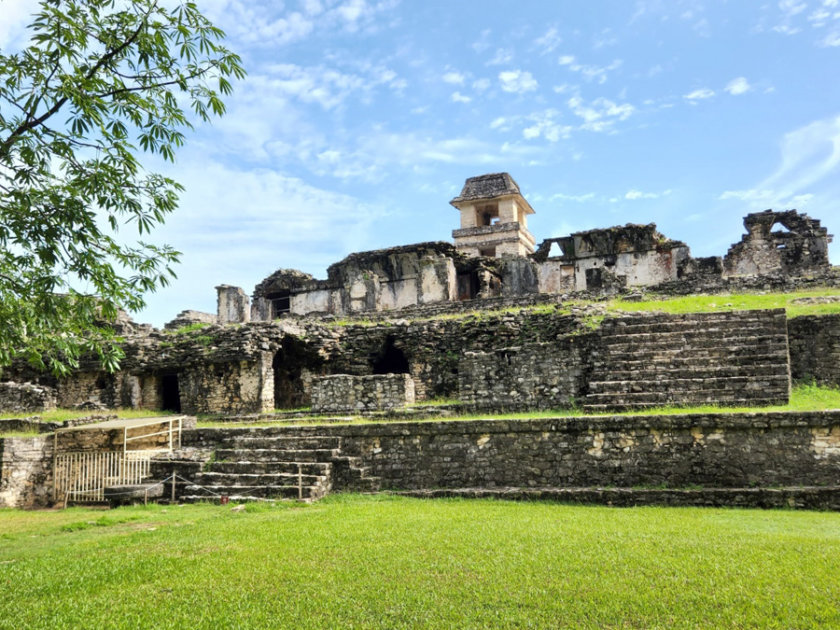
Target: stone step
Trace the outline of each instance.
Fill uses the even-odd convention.
[[[326,483],[327,477],[323,475],[317,475],[301,474],[299,478],[298,474],[286,473],[233,473],[211,472],[202,472],[195,475],[193,480],[196,485],[208,486],[283,486],[298,485],[300,479],[300,483],[307,486],[322,485]]]
[[[776,348],[758,345],[756,346],[734,346],[702,349],[694,348],[664,348],[652,350],[643,346],[623,352],[605,353],[596,351],[592,351],[593,365],[603,361],[609,367],[617,366],[626,361],[662,361],[674,358],[682,360],[718,360],[749,359],[759,357],[765,362],[769,357],[788,363],[786,348]]]
[[[744,366],[726,364],[719,366],[696,366],[689,363],[685,365],[673,365],[666,363],[656,363],[652,364],[639,362],[631,369],[611,369],[593,376],[601,376],[596,381],[620,381],[683,378],[728,377],[739,376],[783,376],[787,374],[787,365],[783,363],[772,363]]]
[[[647,367],[666,366],[673,368],[689,367],[706,368],[703,363],[699,364],[697,358],[688,353],[676,352],[652,354],[646,357],[642,351],[630,354],[623,358],[619,357],[610,357],[608,362],[596,352],[592,353],[593,360],[592,365],[595,370],[601,369],[607,372],[616,371],[622,369],[634,370]],[[782,352],[765,352],[761,349],[757,349],[755,354],[728,355],[725,362],[716,362],[712,365],[749,366],[775,364],[787,365],[787,354]]]
[[[338,449],[250,449],[222,448],[215,451],[217,461],[228,461],[233,462],[248,461],[271,462],[328,462],[340,453]]]
[[[676,405],[685,406],[708,405],[746,407],[787,404],[787,398],[782,396],[755,396],[745,397],[739,394],[745,390],[721,390],[702,390],[691,392],[668,391],[664,392],[612,392],[587,395],[583,400],[583,405],[584,410],[635,408],[642,406],[661,406]]]
[[[777,333],[784,332],[786,328],[786,319],[777,319],[754,318],[746,320],[720,320],[708,321],[692,320],[686,321],[680,320],[626,323],[620,320],[605,320],[602,324],[601,329],[603,333],[609,335],[618,334],[622,335],[635,334],[662,334],[686,332],[720,331],[755,331],[760,330]]]
[[[729,331],[710,331],[706,330],[689,333],[685,332],[625,334],[606,334],[602,336],[602,341],[605,346],[635,344],[650,344],[676,343],[687,344],[715,342],[723,344],[736,343],[758,339],[771,339],[784,344],[788,336],[783,332],[762,330],[748,331],[737,330]]]
[[[704,312],[679,314],[657,313],[642,313],[626,314],[605,320],[608,324],[628,326],[638,325],[688,323],[735,322],[762,321],[772,322],[785,321],[786,313],[785,309],[765,309],[761,310],[711,311]]]
[[[321,462],[305,462],[255,461],[214,461],[207,464],[205,472],[212,472],[236,474],[243,473],[292,473],[297,474],[299,465],[302,473],[309,475],[328,475],[332,464]]]
[[[248,436],[237,436],[226,442],[226,446],[239,449],[293,449],[297,450],[328,449],[336,449],[340,447],[340,437],[332,436]]]
[[[589,381],[589,396],[605,393],[646,393],[671,392],[675,394],[688,392],[709,391],[731,391],[762,390],[772,387],[786,387],[789,383],[789,377],[786,373],[782,375],[772,375],[759,378],[751,376],[710,377],[702,378],[672,378]]]
[[[748,348],[752,350],[757,347],[787,349],[787,335],[763,335],[752,337],[726,337],[708,336],[700,339],[686,340],[681,337],[665,338],[658,336],[650,341],[615,341],[604,344],[602,352],[608,355],[621,355],[643,349],[648,352],[653,351],[675,349],[693,351],[713,351],[719,349]]]
[[[184,487],[184,496],[192,496],[201,497],[205,500],[217,500],[219,496],[228,496],[231,501],[238,501],[244,498],[259,499],[316,499],[326,495],[327,489],[319,486],[304,486],[299,490],[298,485],[259,485],[255,486],[243,485],[204,485],[192,484]]]

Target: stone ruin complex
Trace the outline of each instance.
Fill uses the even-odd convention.
[[[46,407],[143,408],[230,418],[294,418],[301,415],[380,414],[380,425],[185,430],[181,446],[152,458],[150,474],[179,474],[164,494],[197,500],[203,491],[242,497],[275,496],[318,497],[331,490],[402,490],[477,493],[508,486],[569,500],[840,507],[840,411],[789,416],[784,413],[502,421],[412,423],[418,415],[573,408],[602,413],[670,405],[760,406],[787,403],[792,379],[840,385],[840,315],[788,318],[783,310],[706,313],[610,315],[600,305],[573,306],[570,299],[634,294],[640,290],[665,295],[757,289],[789,290],[813,286],[840,286],[840,273],[828,263],[829,234],[819,221],[795,211],[753,213],[744,218],[747,234],[722,257],[692,258],[687,244],[664,237],[652,223],[591,230],[536,242],[525,222],[534,211],[508,173],[469,178],[452,204],[461,216],[451,242],[431,242],[353,254],[328,268],[325,281],[292,269],[280,269],[257,284],[251,296],[230,284],[217,286],[217,314],[184,311],[162,331],[123,322],[125,358],[120,371],[108,375],[91,359],[61,381],[16,364],[2,373],[0,407],[30,412]],[[0,440],[0,505],[43,505],[60,444],[45,438]],[[662,486],[708,488],[694,494],[608,491],[602,487]],[[807,486],[806,490],[767,490],[768,486]],[[115,443],[105,429],[101,444]],[[448,404],[422,405],[445,398]]]

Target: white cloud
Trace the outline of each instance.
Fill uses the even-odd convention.
[[[511,49],[501,48],[497,49],[493,57],[488,61],[486,65],[503,65],[511,62],[513,58],[513,52]]]
[[[552,143],[569,137],[574,128],[570,125],[563,125],[557,121],[561,116],[560,111],[553,109],[548,109],[542,112],[534,113],[526,118],[531,124],[523,129],[523,137],[526,139],[534,139],[542,137]]]
[[[590,192],[588,193],[573,195],[558,193],[551,196],[548,200],[555,201],[564,201],[580,203],[592,200],[596,197],[596,193]]]
[[[740,95],[748,92],[753,88],[745,77],[739,77],[729,82],[724,89],[727,92],[731,95]]]
[[[472,84],[473,89],[479,92],[483,92],[490,88],[491,84],[490,80],[485,78],[481,78],[474,81]]]
[[[556,27],[550,27],[545,34],[538,38],[534,42],[540,53],[542,55],[548,54],[554,51],[562,41],[562,37],[560,36]]]
[[[463,74],[455,71],[449,71],[442,76],[442,80],[446,83],[457,85],[461,85],[464,83],[465,77]]]
[[[510,92],[526,92],[536,90],[538,86],[537,82],[533,77],[529,71],[516,70],[500,72],[498,76],[503,91]]]
[[[570,71],[579,73],[588,81],[595,81],[600,84],[606,83],[608,77],[608,73],[619,68],[624,62],[620,59],[616,59],[606,66],[588,65],[577,62],[576,57],[572,55],[563,55],[558,58],[558,64],[562,66],[566,66]]]
[[[473,100],[471,97],[464,95],[457,91],[452,93],[451,98],[453,102],[465,103],[469,103]]]
[[[616,121],[624,121],[635,112],[635,108],[629,103],[619,104],[605,98],[597,98],[588,105],[584,101],[580,96],[574,96],[568,100],[568,106],[575,115],[583,119],[583,123],[580,129],[597,132],[604,132],[611,131]]]
[[[651,199],[656,199],[661,197],[670,195],[672,191],[670,189],[660,192],[645,192],[635,189],[630,189],[623,197],[628,200]]]
[[[702,89],[697,89],[683,96],[683,98],[692,101],[707,99],[712,97],[716,94],[714,91],[708,88],[700,88]]]
[[[784,135],[781,144],[781,162],[776,171],[752,188],[725,191],[719,196],[719,200],[737,200],[745,202],[754,208],[788,207],[806,204],[817,195],[820,188],[829,199],[834,199],[839,192],[837,184],[840,179],[840,116],[817,121]]]

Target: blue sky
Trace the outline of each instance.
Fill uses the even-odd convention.
[[[775,2],[679,0],[562,2],[396,0],[206,0],[200,5],[228,35],[228,45],[242,56],[249,74],[228,102],[228,114],[210,126],[199,126],[172,166],[148,162],[186,185],[179,210],[155,236],[184,252],[177,282],[149,298],[149,307],[135,319],[161,325],[185,308],[215,312],[215,284],[235,284],[250,293],[256,283],[279,267],[292,267],[323,277],[327,266],[351,252],[431,240],[449,240],[459,214],[448,204],[469,176],[498,171],[510,171],[536,211],[528,223],[537,240],[595,227],[654,221],[665,235],[688,242],[695,256],[722,255],[743,233],[742,216],[756,210],[798,208],[840,234],[840,0],[786,0]],[[20,42],[27,0],[0,0],[0,48]],[[840,242],[831,246],[832,263],[840,265]]]

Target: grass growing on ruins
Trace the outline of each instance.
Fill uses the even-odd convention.
[[[793,412],[804,412],[840,409],[840,389],[812,383],[799,383],[792,388],[789,404],[763,407],[727,407],[711,405],[686,407],[666,406],[645,410],[612,412],[608,415],[664,415],[702,413],[749,413],[782,411]],[[204,428],[218,428],[260,426],[297,426],[331,424],[361,424],[385,422],[389,420],[380,418],[367,418],[359,416],[312,416],[279,420],[263,419],[251,422],[229,421],[210,419],[199,419],[198,426]],[[449,421],[488,420],[492,419],[505,420],[520,420],[563,417],[583,417],[602,414],[588,414],[578,408],[511,413],[469,414],[450,416],[430,416],[425,418],[420,415],[415,420],[432,422]],[[431,402],[430,406],[441,406],[458,403],[453,399],[440,399]],[[412,407],[419,412],[425,403],[420,403]],[[395,422],[404,420],[391,420]]]
[[[609,301],[606,308],[613,312],[659,311],[678,314],[684,313],[785,308],[789,317],[804,315],[818,315],[840,313],[840,289],[832,288],[799,291],[788,293],[749,293],[706,295],[695,295],[680,297],[671,297],[634,302],[619,299]],[[820,302],[819,298],[837,298],[837,301]]]
[[[64,409],[55,409],[47,411],[26,413],[28,412],[8,412],[0,413],[0,419],[23,418],[32,417],[44,422],[59,422],[86,417],[111,415],[115,414],[121,418],[133,418],[154,417],[172,415],[174,412],[167,411],[144,409],[121,409],[96,411],[86,410]]]
[[[840,623],[840,513],[687,508],[615,508],[478,500],[425,500],[396,497],[333,496],[315,505],[249,505],[241,512],[215,505],[122,508],[109,512],[78,508],[49,512],[0,511],[0,628],[158,627],[189,628],[244,627],[268,628],[551,627],[838,627]]]

